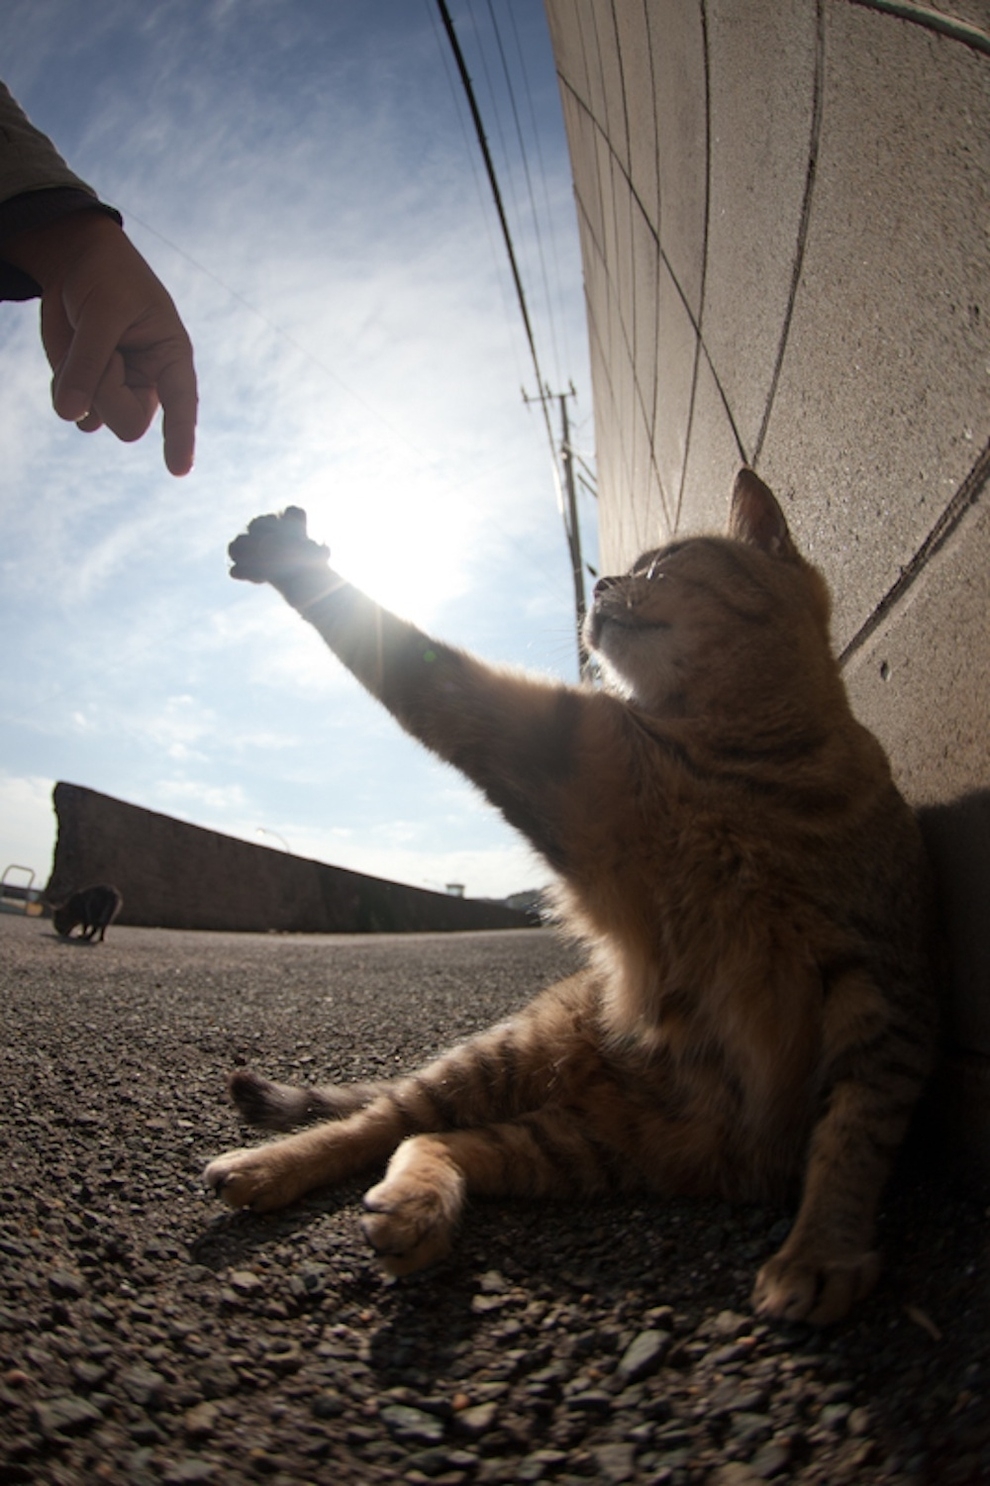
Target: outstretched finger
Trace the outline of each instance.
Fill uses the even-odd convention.
[[[169,365],[159,378],[158,393],[163,412],[163,438],[165,463],[170,473],[175,476],[186,475],[193,466],[198,403],[196,375],[190,350],[182,359]]]

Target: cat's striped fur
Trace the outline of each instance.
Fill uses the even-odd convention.
[[[466,1197],[517,1194],[548,1198],[640,1189],[758,1199],[803,1192],[791,1236],[757,1276],[754,1301],[764,1314],[826,1322],[841,1316],[875,1282],[874,1223],[882,1187],[930,1065],[934,1045],[927,877],[919,833],[876,740],[853,719],[829,644],[827,586],[796,551],[775,498],[751,470],[741,472],[733,493],[729,536],[683,539],[643,556],[627,575],[598,582],[585,634],[602,667],[605,689],[573,688],[497,670],[430,638],[374,604],[328,569],[326,551],[307,539],[303,512],[258,518],[232,545],[233,576],[272,583],[411,733],[474,780],[556,869],[563,920],[589,947],[588,969],[539,995],[525,1010],[412,1075],[390,1083],[298,1090],[242,1070],[230,1079],[234,1100],[249,1123],[298,1134],[217,1158],[207,1179],[230,1204],[264,1211],[387,1160],[386,1177],[366,1195],[365,1233],[392,1273],[412,1272],[448,1251]]]

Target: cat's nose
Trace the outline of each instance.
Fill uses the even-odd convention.
[[[608,589],[614,586],[621,581],[619,577],[610,576],[606,576],[599,579],[596,583],[593,592],[594,597],[597,598],[604,594]]]

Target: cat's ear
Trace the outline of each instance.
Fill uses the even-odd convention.
[[[735,479],[731,500],[728,534],[734,539],[759,548],[769,554],[787,559],[797,559],[798,554],[791,538],[783,512],[769,487],[749,467],[743,467]]]

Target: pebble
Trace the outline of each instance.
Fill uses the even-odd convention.
[[[717,1468],[709,1478],[707,1486],[762,1486],[763,1478],[756,1474],[748,1465],[737,1462],[730,1462]]]
[[[477,1439],[490,1432],[494,1426],[498,1415],[498,1405],[494,1402],[487,1402],[464,1408],[456,1413],[454,1419],[454,1427],[457,1432],[473,1439]]]
[[[122,1370],[118,1377],[119,1384],[134,1403],[144,1407],[153,1406],[159,1399],[166,1386],[166,1380],[159,1372],[138,1363],[138,1365]]]
[[[183,1419],[183,1426],[186,1433],[191,1439],[200,1439],[209,1437],[215,1429],[219,1416],[219,1408],[208,1400],[187,1409]]]
[[[627,1347],[618,1364],[618,1372],[630,1383],[636,1382],[653,1372],[659,1367],[670,1348],[672,1341],[671,1333],[665,1330],[649,1329],[641,1332]]]
[[[430,1445],[439,1443],[444,1437],[445,1430],[443,1421],[434,1415],[404,1404],[390,1403],[380,1409],[380,1418],[390,1432],[403,1443]]]
[[[84,1279],[76,1273],[62,1269],[58,1269],[51,1272],[48,1277],[48,1285],[53,1295],[59,1298],[78,1299],[85,1295],[88,1287]]]
[[[821,1411],[818,1421],[823,1428],[835,1431],[844,1430],[848,1419],[852,1411],[848,1403],[842,1402],[824,1407]]]
[[[34,1404],[34,1411],[40,1431],[47,1439],[62,1435],[72,1435],[89,1429],[102,1420],[102,1413],[92,1402],[74,1395],[64,1395]]]
[[[597,1415],[608,1415],[612,1412],[613,1402],[611,1395],[601,1390],[588,1389],[570,1395],[566,1400],[566,1407],[573,1411]]]
[[[618,1484],[634,1480],[636,1473],[633,1444],[624,1443],[609,1443],[596,1447],[592,1453],[601,1474],[609,1482]]]
[[[221,1398],[235,1393],[241,1384],[238,1375],[225,1358],[219,1354],[207,1358],[195,1368],[194,1373],[207,1399]]]
[[[204,1460],[198,1457],[186,1457],[166,1467],[161,1478],[165,1486],[192,1486],[192,1483],[213,1481],[219,1479],[219,1466],[214,1462]]]
[[[245,1296],[252,1295],[263,1288],[263,1282],[257,1274],[250,1270],[236,1270],[229,1275],[229,1285],[238,1295]]]
[[[770,1441],[761,1447],[751,1459],[749,1465],[752,1472],[761,1479],[768,1479],[778,1474],[787,1464],[791,1456],[791,1446],[789,1440],[782,1439]]]

